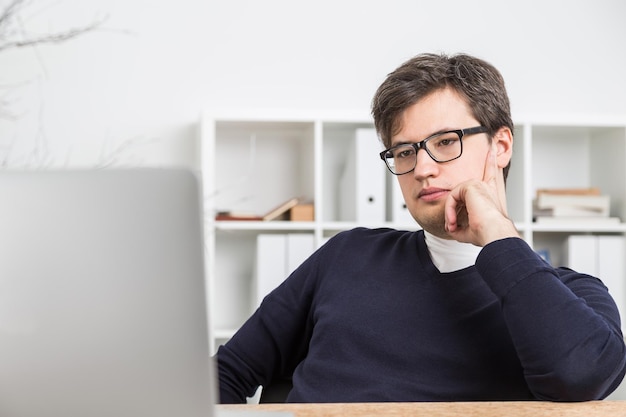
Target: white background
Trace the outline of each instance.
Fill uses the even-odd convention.
[[[468,52],[496,64],[507,81],[514,115],[555,115],[626,116],[626,2],[619,0],[516,1],[476,0],[425,1],[407,0],[364,1],[350,0],[297,1],[293,0],[33,0],[22,17],[22,29],[29,34],[49,33],[87,24],[98,18],[108,18],[100,29],[68,42],[0,52],[0,98],[3,102],[0,120],[0,163],[6,167],[31,167],[101,165],[185,165],[199,168],[198,123],[202,109],[273,108],[368,110],[372,95],[387,73],[418,52]]]

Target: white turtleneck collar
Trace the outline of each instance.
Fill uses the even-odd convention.
[[[456,271],[474,265],[477,257],[482,248],[469,243],[462,243],[454,240],[442,239],[424,230],[425,239],[432,261],[439,271],[443,273]]]

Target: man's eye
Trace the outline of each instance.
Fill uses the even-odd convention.
[[[400,149],[395,152],[394,158],[400,159],[412,157],[415,153],[414,149],[412,147],[410,148],[406,148]]]
[[[457,141],[458,143],[458,138],[442,138],[438,140],[433,144],[437,147],[446,147],[455,145]]]

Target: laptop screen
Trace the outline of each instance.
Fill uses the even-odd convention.
[[[209,354],[200,187],[195,175],[185,170],[163,169],[136,169],[132,170],[106,170],[7,172],[0,173],[0,366],[0,415],[4,417],[57,416],[71,417],[98,416],[210,416],[216,396]]]

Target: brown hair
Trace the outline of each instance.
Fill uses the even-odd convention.
[[[503,78],[496,68],[484,60],[465,54],[461,54],[449,56],[444,54],[420,54],[405,62],[389,75],[377,90],[372,101],[372,113],[376,130],[385,147],[390,147],[391,138],[401,130],[402,115],[406,109],[434,91],[450,87],[466,99],[470,110],[479,123],[488,129],[487,133],[490,139],[501,127],[507,127],[513,132],[514,128],[510,112],[510,105]],[[504,179],[508,174],[509,165],[504,170]]]

